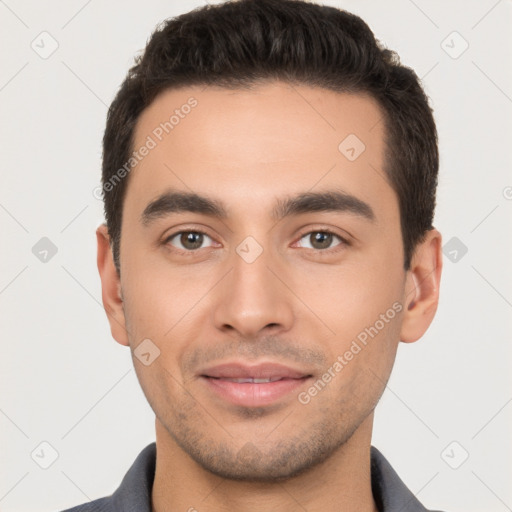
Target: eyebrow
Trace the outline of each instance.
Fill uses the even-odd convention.
[[[304,192],[292,197],[278,198],[272,211],[271,215],[274,220],[280,220],[290,216],[314,212],[345,212],[357,215],[373,222],[375,218],[375,213],[369,204],[354,196],[343,191],[330,190],[319,192]],[[144,226],[148,226],[154,221],[174,213],[190,212],[202,214],[221,219],[228,219],[227,209],[221,201],[194,193],[170,190],[164,193],[147,205],[141,216],[141,221]]]

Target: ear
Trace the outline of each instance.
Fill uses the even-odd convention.
[[[427,234],[424,241],[418,245],[413,255],[410,268],[407,272],[405,290],[405,309],[400,337],[401,341],[408,343],[416,341],[424,334],[434,318],[438,306],[440,282],[442,267],[442,236],[436,229],[432,229]]]
[[[97,264],[101,280],[102,288],[102,302],[110,325],[113,338],[122,345],[128,346],[129,343],[123,307],[123,301],[121,291],[120,277],[114,263],[107,226],[103,224],[96,229],[97,243]]]

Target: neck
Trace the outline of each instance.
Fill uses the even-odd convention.
[[[286,512],[301,510],[329,512],[342,510],[346,512],[378,512],[372,494],[370,464],[370,446],[373,417],[373,412],[361,425],[348,441],[323,462],[304,473],[283,482],[264,483],[229,480],[213,474],[203,468],[188,456],[175,442],[158,420],[156,420],[156,438],[157,452],[155,476],[152,493],[152,512],[196,511],[221,512],[236,510],[247,512],[265,511]]]

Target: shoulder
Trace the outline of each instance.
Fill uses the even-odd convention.
[[[112,496],[106,497],[95,500],[88,503],[83,504],[67,509],[61,512],[114,512],[112,501]]]
[[[61,511],[62,512],[151,512],[151,492],[155,473],[156,453],[156,444],[153,442],[142,450],[124,477],[121,483],[115,492],[111,495]]]
[[[410,512],[443,512],[428,509],[424,507],[418,499],[407,487],[381,452],[373,446],[371,446],[371,469],[372,491],[380,512],[391,512],[399,510]]]

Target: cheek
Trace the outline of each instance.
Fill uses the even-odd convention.
[[[122,272],[123,280],[124,312],[129,333],[130,345],[135,348],[143,340],[148,338],[156,344],[160,351],[159,361],[176,376],[182,375],[178,366],[185,353],[190,350],[191,342],[203,339],[202,332],[206,324],[205,319],[208,315],[208,294],[214,285],[216,280],[211,268],[204,266],[173,266],[163,257],[155,257],[132,254],[125,259],[125,266]]]
[[[403,291],[404,273],[398,262],[389,263],[380,258],[375,258],[366,262],[357,261],[350,265],[310,268],[308,272],[301,273],[300,278],[295,279],[293,284],[298,296],[303,297],[311,312],[317,316],[329,329],[330,335],[342,341],[349,341],[365,328],[372,325],[398,301],[402,301]],[[395,318],[398,306],[387,315]]]
[[[319,325],[322,333],[326,333],[321,342],[330,364],[340,363],[343,367],[339,372],[333,371],[337,376],[337,384],[332,388],[332,392],[341,393],[341,397],[352,396],[366,397],[361,403],[367,404],[380,396],[393,366],[400,335],[403,307],[403,287],[405,275],[399,259],[394,258],[393,253],[376,250],[369,258],[355,260],[349,265],[326,268],[319,274],[309,275],[300,281],[303,283],[302,293],[308,298],[307,303],[311,310],[315,312],[322,321]],[[328,325],[328,331],[323,325]]]
[[[331,359],[339,363],[336,368],[338,372],[337,384],[332,392],[338,394],[336,400],[349,403],[356,409],[362,411],[375,405],[382,394],[391,372],[394,362],[399,339],[401,315],[399,303],[395,303],[395,308],[391,307],[384,311],[383,316],[373,320],[352,326],[353,335],[342,339],[336,338],[329,348],[332,354]]]
[[[162,335],[171,327],[170,322],[184,313],[184,309],[188,301],[186,296],[193,295],[194,286],[184,286],[184,281],[182,273],[178,268],[173,268],[162,256],[162,249],[148,250],[140,249],[148,242],[132,240],[127,236],[123,247],[124,251],[121,270],[123,290],[126,297],[125,306],[133,322],[137,325],[150,323],[155,334]]]

